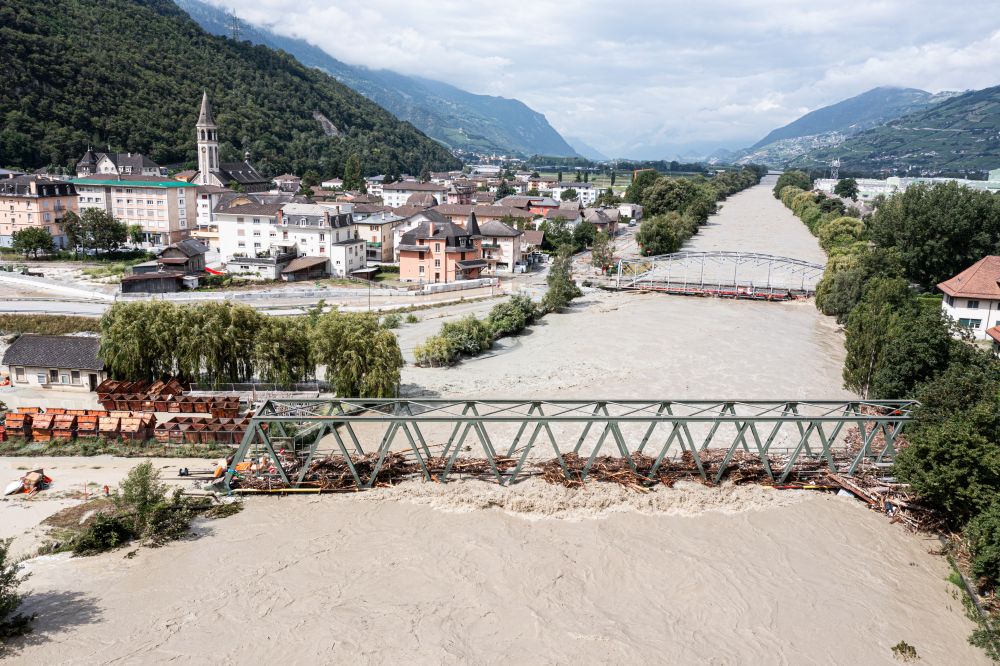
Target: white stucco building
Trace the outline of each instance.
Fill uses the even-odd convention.
[[[936,286],[944,293],[942,307],[945,313],[957,321],[959,325],[967,329],[977,339],[997,338],[991,331],[1000,335],[1000,256],[987,256],[952,278]]]
[[[381,195],[385,206],[395,208],[405,205],[412,194],[431,194],[439,205],[447,202],[447,187],[434,183],[425,183],[414,181],[404,181],[383,185]]]
[[[596,187],[590,183],[584,183],[562,182],[553,184],[550,189],[551,197],[557,201],[561,201],[563,193],[571,189],[577,191],[577,196],[575,200],[580,202],[584,206],[590,206],[594,204],[598,195]]]

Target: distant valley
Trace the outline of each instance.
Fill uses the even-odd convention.
[[[307,66],[320,69],[377,103],[400,119],[409,122],[432,138],[452,149],[476,153],[516,154],[527,157],[535,154],[574,157],[580,155],[548,122],[545,116],[533,110],[518,100],[470,93],[448,84],[428,79],[346,64],[304,40],[281,36],[270,30],[241,22],[241,39],[287,52]],[[200,0],[175,0],[177,4],[208,32],[226,36],[231,34],[232,17],[223,10]]]

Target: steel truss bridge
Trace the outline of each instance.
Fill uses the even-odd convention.
[[[796,259],[765,254],[723,251],[681,252],[665,255],[619,261],[613,288],[627,290],[660,291],[673,294],[711,296],[759,300],[786,300],[814,295],[818,283],[824,272],[825,266]]]
[[[440,464],[433,480],[446,482],[457,461],[463,458],[487,459],[496,482],[509,485],[526,476],[525,464],[531,459],[556,459],[568,479],[585,480],[598,454],[622,457],[637,471],[631,455],[639,453],[656,459],[649,478],[665,463],[689,455],[702,479],[718,483],[737,450],[759,460],[771,481],[784,482],[799,459],[818,461],[836,473],[853,474],[862,463],[889,463],[894,459],[897,439],[916,403],[903,401],[617,400],[495,400],[399,399],[393,400],[299,399],[268,401],[256,412],[224,478],[228,490],[238,465],[246,460],[269,459],[269,477],[291,488],[301,486],[311,462],[327,455],[342,456],[349,466],[358,489],[371,488],[389,452],[403,452],[418,465],[425,480],[432,480],[427,463],[433,458]],[[709,448],[727,451],[717,475],[710,479],[701,456]],[[861,442],[856,452],[844,443],[845,428],[857,427]],[[570,472],[565,457],[571,452],[588,459],[582,471]],[[353,463],[370,454],[378,459],[366,478]],[[299,460],[297,475],[285,472],[281,458]],[[771,460],[782,455],[783,467],[772,470]]]

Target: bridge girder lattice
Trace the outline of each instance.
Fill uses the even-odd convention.
[[[671,254],[619,261],[615,278],[617,289],[660,290],[678,293],[716,293],[738,295],[759,295],[804,296],[813,295],[825,269],[822,265],[798,259],[767,254],[729,251],[685,251]]]
[[[371,488],[388,454],[394,451],[406,452],[418,466],[426,480],[432,480],[427,466],[431,459],[448,461],[433,480],[445,483],[459,459],[473,457],[487,460],[497,482],[504,486],[522,479],[531,454],[552,454],[568,480],[585,480],[598,454],[622,457],[636,472],[632,454],[646,454],[656,459],[650,477],[665,463],[680,456],[689,456],[702,479],[718,483],[737,450],[759,461],[771,481],[784,482],[800,458],[822,461],[831,471],[851,475],[864,462],[892,462],[897,438],[910,417],[914,403],[908,401],[598,400],[296,399],[267,401],[254,415],[224,478],[229,489],[238,464],[259,455],[272,461],[272,477],[287,487],[300,486],[310,465],[320,455],[321,442],[333,440],[329,453],[344,457],[358,489]],[[710,448],[727,451],[716,475],[710,479],[700,454]],[[834,454],[847,449],[843,439],[845,427],[857,427],[862,445],[848,457]],[[582,472],[571,473],[564,458],[571,453],[588,457]],[[372,454],[378,459],[369,475],[360,474],[353,461]],[[294,456],[299,463],[297,476],[286,473],[281,457]],[[771,469],[772,455],[780,451],[785,456],[782,469]]]

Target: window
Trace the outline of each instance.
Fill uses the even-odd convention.
[[[978,309],[979,307],[979,301],[977,300],[969,300],[967,306],[970,309]]]
[[[71,383],[75,385],[81,385],[81,375],[79,371],[71,371]]]
[[[440,260],[441,259],[435,259],[435,268],[440,268],[441,263]]]
[[[16,381],[21,382],[26,382],[25,374],[25,370],[22,366],[18,368],[15,368],[15,373]]]
[[[425,272],[425,268],[422,264],[420,267],[419,265],[419,272],[420,274],[424,274]]]
[[[966,328],[973,329],[977,329],[981,327],[982,319],[959,318],[959,326]]]
[[[437,253],[441,252],[441,245],[440,243],[436,243],[435,246],[435,252]]]
[[[37,381],[38,383],[43,385],[47,383],[47,378],[45,374],[38,374],[37,377]]]
[[[58,371],[54,369],[53,369],[49,371],[49,373],[50,381],[54,383],[58,382]]]
[[[954,306],[954,298],[951,296],[946,296],[945,299],[948,306]]]
[[[62,374],[61,377],[61,383],[64,384],[69,384],[70,382],[69,375],[67,374]]]
[[[324,241],[325,239],[325,234],[321,233],[319,235],[319,241]]]
[[[253,224],[259,224],[260,222],[260,218],[258,217],[253,218]]]

